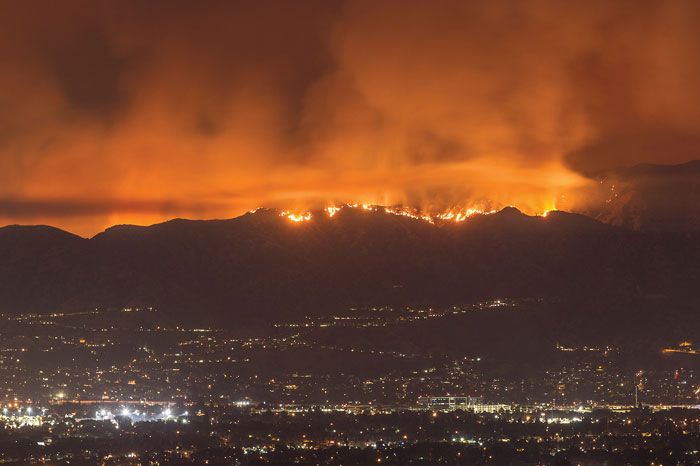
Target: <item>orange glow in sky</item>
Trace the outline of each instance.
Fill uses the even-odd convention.
[[[470,211],[491,211],[512,205],[531,215],[554,209],[575,209],[586,200],[580,196],[596,171],[643,162],[676,163],[696,158],[700,150],[700,66],[696,58],[700,29],[691,19],[700,14],[699,2],[607,1],[577,2],[548,1],[440,2],[319,1],[240,4],[236,2],[168,2],[156,8],[146,2],[87,3],[78,1],[6,2],[0,12],[0,223],[47,223],[87,237],[117,223],[149,224],[174,218],[230,218],[262,206],[296,214],[346,204],[404,206],[424,212],[464,215]]]

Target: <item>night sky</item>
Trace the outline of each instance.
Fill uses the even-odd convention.
[[[234,217],[259,206],[300,209],[350,202],[406,205],[427,208],[515,205],[529,214],[586,202],[575,195],[597,171],[647,162],[669,164],[700,158],[700,1],[375,1],[206,1],[22,1],[0,0],[0,223],[48,223],[88,237],[115,223],[152,223],[175,217],[204,218]]]

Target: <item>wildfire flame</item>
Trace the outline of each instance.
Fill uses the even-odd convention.
[[[409,209],[398,207],[387,207],[383,210],[389,214],[409,217],[415,219],[419,219],[427,221],[430,223],[434,223],[433,219],[429,216],[425,215],[418,215]]]
[[[322,210],[331,218],[343,209],[359,209],[370,212],[383,212],[387,214],[402,216],[424,221],[433,224],[440,222],[451,222],[460,223],[471,217],[478,215],[489,215],[497,212],[497,210],[490,210],[473,208],[457,209],[449,209],[442,212],[429,214],[416,209],[399,206],[386,207],[367,204],[344,204],[337,206],[328,206]],[[297,223],[311,220],[312,214],[310,211],[294,213],[290,211],[282,211],[279,215]],[[542,216],[546,216],[551,210],[547,210]]]
[[[310,220],[312,216],[311,212],[307,212],[304,214],[295,214],[288,211],[284,211],[280,213],[280,217],[285,217],[294,222],[302,222]]]
[[[496,210],[483,210],[472,208],[470,208],[465,210],[459,211],[448,210],[440,214],[436,215],[437,219],[448,221],[453,220],[458,223],[463,221],[472,216],[477,215],[488,215],[497,212]]]

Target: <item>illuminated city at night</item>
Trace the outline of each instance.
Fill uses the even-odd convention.
[[[366,1],[230,1],[0,0],[0,463],[20,465],[470,465],[499,466],[700,465],[700,92],[700,2],[690,0]]]

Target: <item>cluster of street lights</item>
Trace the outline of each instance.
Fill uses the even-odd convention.
[[[25,408],[24,409],[24,415],[27,416],[33,416],[34,414],[34,409],[30,406]],[[10,410],[7,406],[2,409],[2,414],[7,417],[9,413],[10,415]],[[19,407],[16,412],[16,416],[21,416],[23,408]],[[46,411],[43,409],[41,410],[42,414]]]
[[[146,413],[142,413],[137,410],[131,411],[128,407],[124,407],[119,412],[119,416],[126,417],[146,415]],[[110,419],[115,415],[109,411],[102,409],[96,413],[96,418],[99,420]],[[165,408],[161,414],[160,419],[169,419],[175,416],[170,408]],[[181,415],[186,416],[189,414],[185,412]]]

